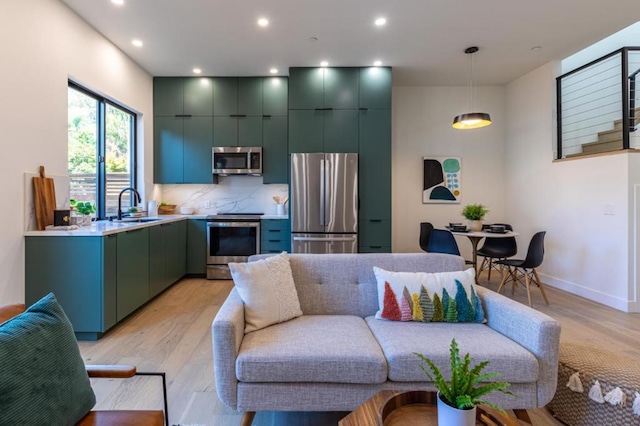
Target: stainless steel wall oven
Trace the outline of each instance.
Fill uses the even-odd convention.
[[[215,215],[207,216],[207,279],[232,279],[228,266],[228,262],[246,262],[249,256],[260,253],[260,217],[262,213],[222,213]]]

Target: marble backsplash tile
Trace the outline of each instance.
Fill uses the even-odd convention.
[[[161,185],[162,199],[157,201],[164,201],[170,204],[175,204],[179,207],[195,207],[195,214],[215,214],[221,212],[260,212],[266,214],[276,214],[276,204],[271,197],[277,194],[283,201],[288,195],[288,184],[262,184],[262,177],[246,176],[220,176],[218,184],[169,184]],[[289,203],[286,204],[286,212],[288,212]]]

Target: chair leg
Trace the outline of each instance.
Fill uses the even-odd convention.
[[[525,270],[524,269],[525,286],[526,286],[528,301],[529,307],[532,307],[531,293],[530,288],[530,282],[529,273]]]
[[[491,276],[492,262],[492,258],[488,258],[488,279],[490,282]]]
[[[251,425],[256,414],[256,412],[254,411],[244,412],[241,421],[241,426],[251,426]]]
[[[533,268],[533,272],[535,280],[535,281],[541,292],[544,300],[545,300],[546,304],[549,305],[549,302],[547,297],[542,283],[539,278],[537,271],[534,269]]]
[[[508,267],[507,270],[508,271],[507,274],[503,274],[501,282],[497,291],[497,293],[501,293],[502,290],[505,285],[507,278],[510,272],[510,267]]]

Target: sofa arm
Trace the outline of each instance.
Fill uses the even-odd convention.
[[[549,316],[485,288],[476,287],[478,295],[483,299],[488,326],[519,344],[528,350],[537,358],[539,365],[539,372],[537,384],[538,391],[537,400],[538,407],[543,407],[551,400],[555,393],[557,384],[560,325],[557,321]]]
[[[234,287],[218,312],[212,324],[213,353],[216,388],[218,396],[222,402],[233,409],[237,409],[237,387],[238,383],[235,368],[236,359],[244,334],[245,325],[244,314],[244,305],[238,293]]]

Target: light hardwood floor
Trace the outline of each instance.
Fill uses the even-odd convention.
[[[87,364],[113,364],[122,363],[138,365],[138,371],[165,371],[167,376],[170,424],[183,426],[196,425],[239,425],[241,415],[219,403],[215,390],[212,357],[211,322],[233,285],[231,281],[212,281],[188,278],[179,282],[109,332],[97,342],[79,342],[82,355]],[[534,290],[533,299],[534,307],[557,319],[562,325],[561,340],[589,344],[640,357],[640,314],[627,314],[558,290],[547,287],[550,306],[545,305],[539,292]],[[128,380],[94,379],[93,384],[99,401],[96,408],[109,409],[140,409],[162,407],[160,379],[153,377],[141,377]],[[346,413],[270,413],[258,413],[253,424],[262,426],[307,425],[335,425]],[[541,408],[530,412],[533,424],[537,426],[560,425]],[[493,276],[490,283],[484,274],[479,283],[496,291],[499,277]],[[526,304],[526,294],[523,288],[517,288],[514,299]],[[511,296],[509,287],[504,294]]]

